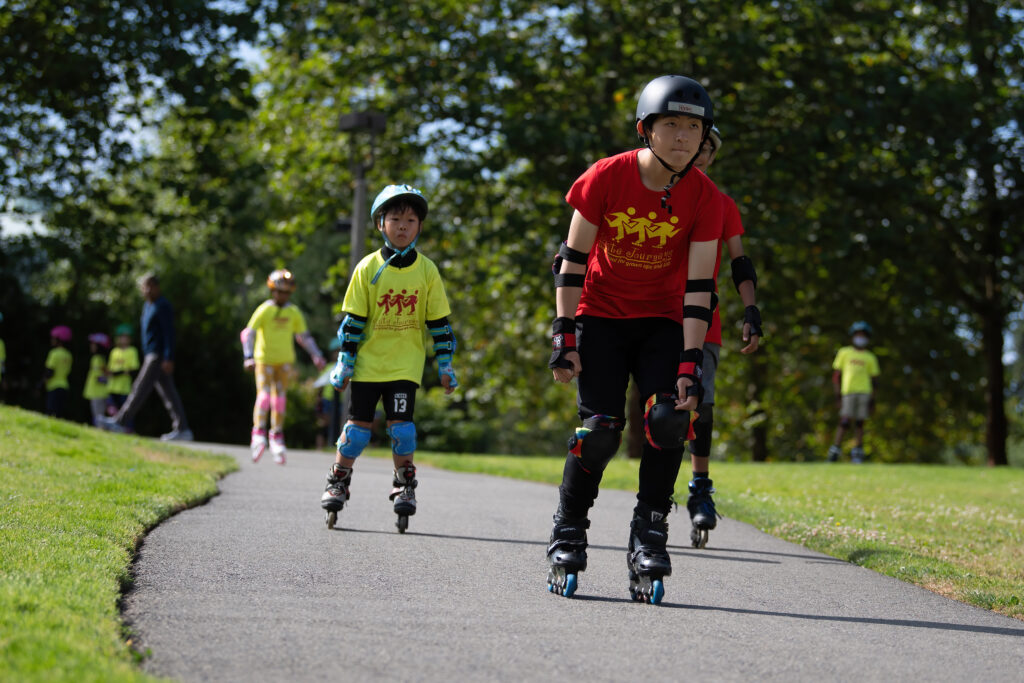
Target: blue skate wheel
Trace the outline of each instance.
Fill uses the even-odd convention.
[[[665,591],[663,583],[660,579],[652,581],[652,592],[650,598],[650,604],[655,605],[660,604],[664,596]]]
[[[577,588],[577,575],[574,573],[569,573],[566,577],[566,582],[564,590],[561,594],[565,597],[571,597],[575,592]]]

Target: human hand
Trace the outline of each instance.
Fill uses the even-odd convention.
[[[252,358],[245,358],[243,364],[243,366],[246,371],[250,371],[254,370],[255,364],[255,360]]]
[[[321,356],[313,356],[313,362],[317,370],[322,370],[326,365],[325,359]]]
[[[693,394],[691,388],[694,384],[690,377],[680,376],[677,380],[676,389],[677,387],[677,396],[675,410],[680,411],[694,411],[698,407],[699,395]],[[691,395],[687,395],[689,389]]]
[[[163,372],[168,375],[172,375],[174,371],[174,362],[171,360],[164,360],[161,365]]]
[[[753,305],[745,306],[744,317],[744,322],[742,336],[743,342],[750,342],[740,352],[746,354],[755,352],[759,347],[759,339],[763,337],[762,322],[760,312],[757,306]]]
[[[344,391],[354,373],[354,359],[348,354],[343,352],[339,357],[335,367],[331,372],[329,378],[330,384],[340,391]]]
[[[565,352],[562,358],[569,367],[558,367],[552,368],[554,380],[563,383],[568,383],[575,377],[579,376],[581,372],[581,363],[579,353],[574,350]]]
[[[440,381],[445,390],[445,394],[451,394],[455,388],[459,386],[451,361],[440,361],[438,364],[438,373]]]

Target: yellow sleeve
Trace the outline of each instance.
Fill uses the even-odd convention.
[[[368,303],[369,293],[369,287],[371,276],[369,272],[373,267],[375,252],[358,264],[346,292],[343,302],[342,309],[347,312],[366,318],[370,315]]]
[[[247,328],[255,330],[262,326],[264,315],[268,307],[267,302],[265,301],[259,305],[250,318],[246,326]]]
[[[832,366],[834,370],[838,370],[842,371],[842,368],[845,363],[845,354],[846,348],[842,347],[837,353]]]
[[[451,312],[444,285],[436,266],[431,261],[431,266],[428,278],[428,290],[426,320],[435,320],[450,315]]]
[[[869,373],[871,377],[877,377],[880,373],[880,368],[877,357],[876,355],[872,354],[870,357],[871,363],[869,369]]]

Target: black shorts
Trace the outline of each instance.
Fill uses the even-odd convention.
[[[350,382],[351,392],[349,411],[349,419],[372,423],[378,402],[382,399],[386,420],[413,421],[416,392],[418,385],[414,382],[406,380],[397,380],[389,382]]]
[[[578,381],[578,405],[580,417],[584,419],[599,414],[623,418],[627,417],[626,396],[630,374],[638,386],[642,403],[654,393],[663,392],[675,394],[680,352],[683,348],[683,327],[675,321],[661,317],[626,319],[614,319],[580,315],[577,319],[577,342],[582,368]]]

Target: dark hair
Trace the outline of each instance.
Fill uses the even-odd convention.
[[[390,213],[404,213],[408,208],[414,211],[421,222],[425,219],[426,213],[422,204],[412,201],[404,196],[400,196],[384,204],[379,211],[380,220],[382,220]]]

